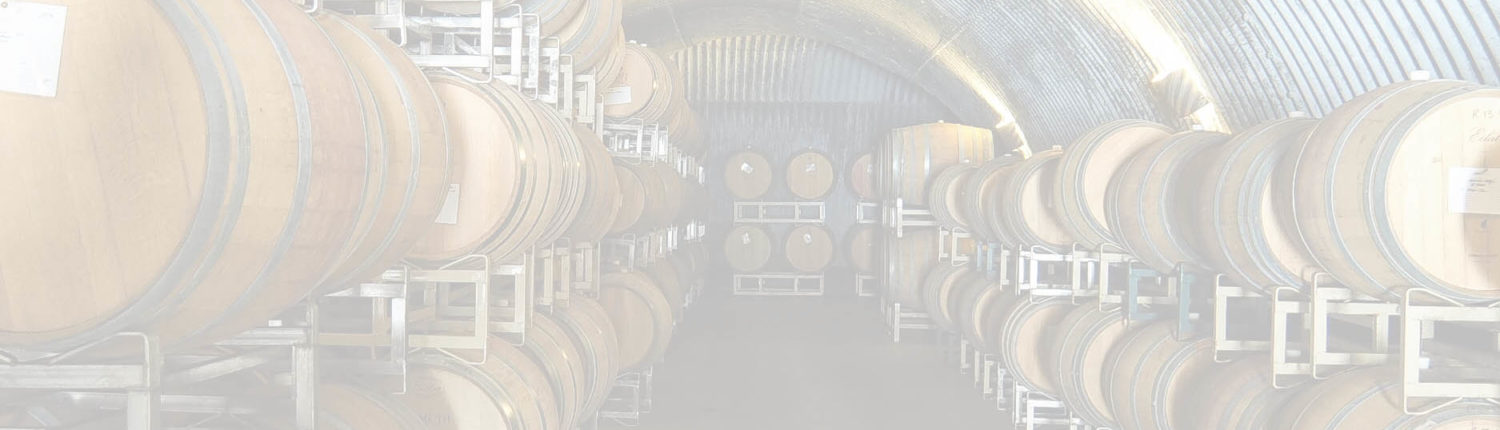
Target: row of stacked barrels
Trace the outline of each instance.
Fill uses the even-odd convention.
[[[842,249],[852,265],[868,270],[872,265],[872,230],[866,226],[855,226],[849,232],[843,245],[836,244],[831,231],[823,224],[801,224],[779,231],[761,224],[740,224],[726,235],[724,253],[731,268],[739,272],[748,273],[783,267],[802,273],[822,272],[832,264],[836,254]],[[772,189],[779,178],[788,194],[796,201],[815,201],[829,195],[834,189],[840,171],[827,155],[813,149],[794,154],[782,165],[775,167],[765,155],[752,149],[731,155],[725,162],[723,182],[736,201],[759,201],[776,196]],[[860,195],[871,188],[869,170],[870,158],[867,154],[856,161],[847,178],[850,190]],[[867,172],[862,175],[851,174],[857,171]]]
[[[1044,249],[1063,254],[1075,245],[1121,247],[1142,264],[1166,273],[1184,262],[1224,273],[1239,284],[1262,291],[1281,285],[1297,288],[1308,284],[1300,274],[1323,270],[1342,284],[1376,298],[1399,298],[1410,287],[1428,288],[1458,302],[1485,302],[1500,298],[1495,254],[1488,245],[1500,238],[1488,225],[1498,213],[1487,167],[1500,164],[1500,89],[1453,81],[1411,81],[1383,87],[1349,101],[1319,121],[1295,115],[1231,135],[1201,131],[1174,133],[1167,127],[1142,121],[1121,121],[1096,128],[1066,149],[1046,150],[1026,159],[985,160],[884,158],[887,176],[923,194],[939,222],[965,227],[982,239],[1017,249]],[[1249,356],[1226,364],[1217,363],[1212,340],[1179,337],[1172,322],[1126,322],[1120,311],[1069,299],[1028,297],[967,268],[935,265],[930,236],[900,243],[890,264],[921,271],[896,287],[903,301],[924,308],[937,325],[961,335],[982,352],[995,355],[1017,383],[1064,400],[1088,424],[1119,429],[1206,429],[1500,428],[1500,406],[1479,400],[1454,400],[1452,403],[1403,404],[1398,370],[1371,366],[1284,390],[1272,388],[1269,356]],[[892,142],[912,146],[911,134],[926,136],[917,146],[956,148],[962,141],[926,127],[897,131]],[[920,166],[936,166],[927,182],[890,174]],[[950,154],[956,150],[894,148],[907,153]],[[1429,412],[1410,416],[1407,408]]]
[[[46,143],[26,146],[6,145],[0,161],[0,237],[0,349],[53,353],[90,345],[127,331],[147,333],[168,353],[203,346],[255,327],[307,297],[371,280],[401,260],[429,268],[478,254],[497,264],[514,262],[530,249],[549,244],[595,242],[612,233],[649,230],[677,220],[684,194],[696,192],[671,168],[615,161],[596,135],[509,87],[460,71],[425,73],[385,35],[331,11],[308,13],[287,0],[222,2],[43,0],[68,9],[55,95],[0,93],[0,113],[15,121],[0,130],[0,141]],[[426,354],[415,363],[431,395],[406,397],[429,426],[542,428],[540,423],[576,423],[598,408],[617,371],[640,368],[658,360],[701,264],[684,255],[636,272],[609,270],[597,299],[578,297],[547,315],[537,312],[523,347],[493,338],[484,358]],[[536,7],[567,7],[548,22],[575,57],[599,57],[577,64],[602,76],[622,76],[635,60],[621,42],[619,1],[534,2]],[[328,406],[355,428],[383,428],[381,398],[344,386]],[[660,83],[637,83],[636,94],[649,95]],[[494,406],[492,415],[467,412],[469,407]],[[94,348],[93,355],[121,354],[113,348]],[[636,57],[659,60],[655,53],[640,51]]]

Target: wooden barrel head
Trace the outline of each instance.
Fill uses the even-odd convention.
[[[1057,172],[1056,200],[1059,210],[1072,237],[1088,248],[1096,248],[1102,244],[1117,242],[1109,229],[1106,214],[1106,195],[1108,187],[1116,174],[1136,153],[1171,134],[1170,128],[1162,125],[1138,120],[1127,120],[1109,123],[1096,128],[1068,146]]]
[[[784,255],[792,268],[800,272],[807,273],[819,272],[827,268],[831,262],[834,254],[834,245],[832,237],[827,228],[817,225],[803,225],[792,229],[788,234],[784,243]]]
[[[593,416],[602,407],[612,388],[620,366],[619,347],[617,335],[608,315],[595,300],[585,297],[574,296],[569,298],[568,306],[563,309],[558,319],[559,324],[567,329],[575,345],[588,365],[586,398],[579,409],[583,417]]]
[[[769,190],[774,176],[768,160],[762,155],[753,151],[743,151],[731,156],[726,160],[724,168],[724,183],[734,198],[742,200],[752,200],[762,198]]]
[[[1312,132],[1298,160],[1295,176],[1295,209],[1297,224],[1315,260],[1339,281],[1372,296],[1398,300],[1407,286],[1426,287],[1463,302],[1482,302],[1500,299],[1500,255],[1493,244],[1500,243],[1500,230],[1491,227],[1500,211],[1499,199],[1489,184],[1500,161],[1500,126],[1500,89],[1453,81],[1416,81],[1386,86],[1359,97],[1330,113]]]
[[[422,420],[424,428],[436,430],[554,428],[561,425],[561,417],[554,393],[542,368],[522,351],[498,337],[492,337],[487,347],[488,356],[481,365],[474,365],[449,355],[433,352],[412,356],[406,393],[396,396]],[[469,361],[477,361],[482,357],[464,357]]]
[[[787,163],[785,170],[785,180],[788,188],[792,194],[798,198],[806,200],[815,200],[826,196],[832,189],[837,173],[828,157],[816,151],[805,151],[792,157]]]
[[[629,118],[636,118],[649,122],[658,122],[682,96],[678,92],[682,88],[679,77],[675,76],[675,72],[658,54],[646,47],[636,44],[626,44],[621,51],[622,63],[620,74],[614,87],[610,88],[601,96],[605,105],[604,113],[607,117],[620,119]]]
[[[960,280],[971,273],[966,267],[958,267],[944,264],[940,264],[930,270],[922,284],[922,306],[936,325],[944,330],[951,331],[955,330],[954,318],[951,305],[954,301],[954,290],[958,285]]]
[[[860,273],[874,274],[877,255],[876,246],[879,241],[879,232],[874,225],[860,224],[852,227],[846,235],[846,247],[847,257],[851,265]]]
[[[553,318],[541,313],[533,313],[528,329],[526,341],[522,348],[543,370],[556,398],[564,428],[573,428],[575,424],[584,418],[581,409],[589,394],[590,387],[587,378],[588,365],[566,331]]]
[[[1009,244],[998,231],[1000,220],[994,212],[1010,204],[998,198],[997,191],[1009,171],[1016,163],[1016,157],[1001,157],[989,161],[977,167],[964,184],[964,195],[971,196],[958,206],[964,218],[970,221],[968,225],[970,233],[981,242]]]
[[[749,225],[741,225],[732,230],[726,235],[724,247],[724,254],[731,268],[739,272],[746,273],[762,270],[769,262],[772,251],[772,242],[768,233],[762,227]]]
[[[598,301],[605,310],[617,332],[622,369],[633,370],[650,366],[661,360],[672,335],[674,321],[669,302],[649,277],[641,272],[608,273],[601,280],[601,287]]]
[[[876,174],[874,156],[870,153],[865,153],[856,158],[849,166],[846,175],[848,186],[858,199],[865,200],[874,200],[878,198],[875,188],[875,178]]]
[[[1136,329],[1118,342],[1105,364],[1105,384],[1112,415],[1122,428],[1184,428],[1180,418],[1185,412],[1179,408],[1192,393],[1191,388],[1202,381],[1202,377],[1213,368],[1213,340],[1208,339],[1186,342],[1177,340],[1173,332],[1174,322],[1162,321]]]

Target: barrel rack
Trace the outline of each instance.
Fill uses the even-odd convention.
[[[733,205],[733,222],[737,224],[782,225],[797,225],[808,224],[821,225],[827,222],[827,204],[823,201],[735,201]],[[735,273],[732,278],[733,285],[732,290],[734,296],[823,296],[826,289],[826,276],[822,273],[800,273],[767,271],[754,273]]]
[[[913,311],[913,306],[901,303],[892,299],[896,286],[892,280],[887,279],[884,283],[886,291],[880,295],[880,308],[889,333],[895,343],[900,343],[903,331],[914,330],[930,331],[936,327],[927,312]],[[892,237],[899,239],[904,236],[907,229],[914,228],[935,228],[939,226],[929,210],[907,207],[903,198],[884,199],[881,203],[882,222],[886,232],[883,236],[888,239]]]

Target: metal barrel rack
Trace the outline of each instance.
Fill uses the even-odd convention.
[[[897,287],[893,279],[885,279],[883,283],[885,288],[880,297],[880,308],[889,333],[894,343],[900,343],[904,332],[913,330],[930,331],[936,328],[927,312],[912,310],[920,308],[894,300],[893,293]],[[903,238],[909,228],[935,228],[939,226],[931,212],[925,209],[907,207],[903,198],[885,199],[881,203],[882,220],[885,233],[881,235],[886,240]],[[886,247],[893,246],[887,242]]]

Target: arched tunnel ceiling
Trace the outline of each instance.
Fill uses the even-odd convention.
[[[1317,2],[1274,0],[1199,1],[1178,0],[627,0],[626,26],[629,37],[668,51],[727,36],[768,33],[792,34],[834,44],[914,82],[945,102],[960,122],[989,127],[1011,115],[1033,147],[1067,144],[1094,126],[1116,119],[1141,118],[1186,127],[1189,113],[1159,102],[1152,89],[1152,79],[1176,70],[1189,76],[1181,86],[1197,89],[1213,105],[1192,118],[1213,128],[1236,130],[1300,110],[1320,116],[1358,93],[1404,79],[1409,71],[1426,70],[1437,76],[1500,85],[1500,23],[1489,0],[1332,0]]]

